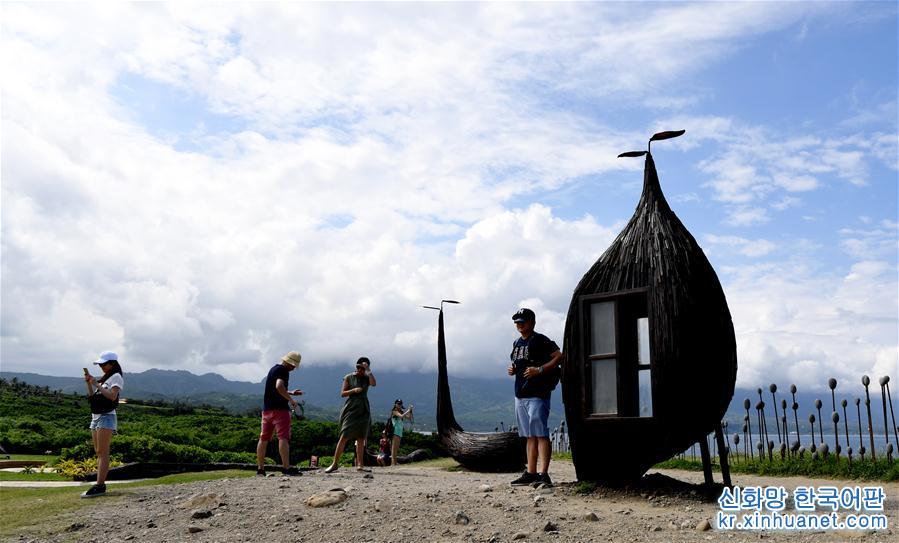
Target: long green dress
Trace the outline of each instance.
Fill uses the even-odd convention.
[[[352,373],[345,376],[344,380],[348,382],[350,389],[360,387],[364,390],[360,393],[348,396],[340,413],[340,436],[350,440],[367,439],[371,425],[370,405],[367,396],[369,385],[368,376],[364,375],[360,377]]]

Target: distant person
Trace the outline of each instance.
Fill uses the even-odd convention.
[[[360,357],[357,362],[355,372],[344,376],[340,395],[346,399],[340,415],[340,435],[333,460],[330,466],[325,469],[325,473],[331,473],[337,470],[339,466],[339,462],[348,441],[355,440],[356,457],[355,462],[357,471],[365,471],[364,464],[365,445],[371,425],[370,407],[367,393],[369,386],[376,386],[376,380],[370,369],[370,360],[366,357]]]
[[[282,357],[280,363],[273,366],[269,371],[265,382],[264,397],[264,405],[262,413],[261,430],[257,447],[257,475],[265,476],[265,454],[273,433],[277,432],[279,454],[282,462],[282,474],[287,475],[302,475],[296,467],[290,467],[289,452],[289,442],[291,434],[291,410],[297,406],[297,402],[291,396],[304,394],[299,388],[288,392],[289,374],[301,364],[301,353],[292,351]]]
[[[124,385],[122,370],[118,360],[117,354],[111,351],[104,351],[93,364],[98,365],[103,373],[100,379],[95,379],[85,367],[84,378],[87,384],[92,417],[90,427],[94,449],[97,456],[97,483],[81,494],[81,498],[91,498],[103,495],[107,492],[105,483],[108,472],[111,438],[117,431],[117,417],[116,408],[119,402],[119,396]]]
[[[391,457],[391,465],[395,466],[397,463],[397,458],[401,440],[403,436],[404,422],[411,419],[413,406],[409,406],[408,410],[404,410],[403,401],[400,399],[396,399],[391,414],[391,422],[393,430]]]
[[[379,452],[377,456],[377,461],[379,466],[385,467],[387,463],[388,456],[390,453],[390,439],[388,436],[386,429],[382,431],[381,436],[379,443]]]
[[[527,469],[521,476],[511,482],[512,485],[552,485],[548,472],[551,456],[548,423],[551,393],[558,382],[559,366],[563,356],[557,344],[543,334],[535,332],[535,314],[531,309],[521,308],[511,317],[521,337],[514,341],[510,358],[512,362],[507,371],[510,376],[515,375],[515,406],[519,436],[527,438],[526,449]],[[540,460],[539,472],[537,467],[538,456]]]

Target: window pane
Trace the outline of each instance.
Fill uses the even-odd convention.
[[[612,354],[616,353],[615,336],[614,309],[614,302],[602,302],[591,304],[590,309],[591,333],[591,354],[595,355]]]
[[[591,362],[592,384],[592,412],[596,414],[617,414],[617,376],[616,359],[605,359]]]
[[[651,369],[643,369],[638,371],[638,385],[639,407],[639,417],[652,417],[652,398],[651,375]]]
[[[650,343],[648,323],[648,318],[644,318],[637,319],[638,354],[638,364],[650,364]]]

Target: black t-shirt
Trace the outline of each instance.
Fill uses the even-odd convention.
[[[289,371],[283,364],[277,364],[270,369],[267,376],[265,384],[264,403],[264,410],[289,410],[289,401],[279,394],[276,388],[277,379],[282,379],[284,383],[285,389],[288,385],[289,379]]]
[[[546,336],[535,331],[528,339],[519,338],[514,341],[510,358],[515,367],[515,397],[522,398],[538,397],[549,400],[552,390],[552,386],[546,373],[527,379],[522,375],[526,368],[540,366],[546,363],[550,360],[553,353],[559,350],[558,345]]]

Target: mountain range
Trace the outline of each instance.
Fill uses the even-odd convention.
[[[220,406],[238,414],[261,409],[264,378],[257,382],[231,381],[215,373],[198,375],[182,370],[149,369],[143,372],[126,373],[126,387],[122,396],[133,399],[178,401]],[[464,428],[471,431],[489,431],[514,424],[512,378],[456,378],[449,376],[456,418]],[[436,430],[436,373],[408,373],[381,371],[376,373],[378,385],[369,391],[373,419],[385,421],[395,398],[402,398],[406,406],[415,405],[415,428],[421,430]],[[319,366],[303,366],[291,374],[290,387],[303,389],[307,415],[314,419],[336,420],[343,400],[339,395],[341,379],[351,368]],[[799,391],[796,397],[800,407],[797,414],[803,431],[807,432],[809,414],[816,413],[814,399],[822,399],[821,416],[825,433],[832,433],[830,390],[823,386],[814,392]],[[82,377],[64,377],[1,371],[0,378],[13,379],[71,393],[84,393],[85,387]],[[742,426],[744,414],[743,399],[750,399],[753,430],[757,424],[754,406],[758,401],[757,390],[737,389],[726,416],[731,435]],[[841,417],[840,400],[845,396],[848,401],[850,432],[857,423],[853,399],[858,396],[864,398],[864,389],[857,383],[840,385],[836,399]],[[879,388],[874,379],[871,388],[872,418],[876,429],[883,433],[883,419]],[[560,390],[553,392],[550,425],[556,428],[564,418]],[[771,395],[766,385],[763,390],[770,435],[776,432],[771,415]],[[778,404],[782,398],[792,403],[787,385],[777,392]],[[792,410],[788,409],[789,427],[794,427]],[[866,414],[862,402],[862,418],[866,427]],[[840,389],[853,391],[851,395],[842,394]]]

